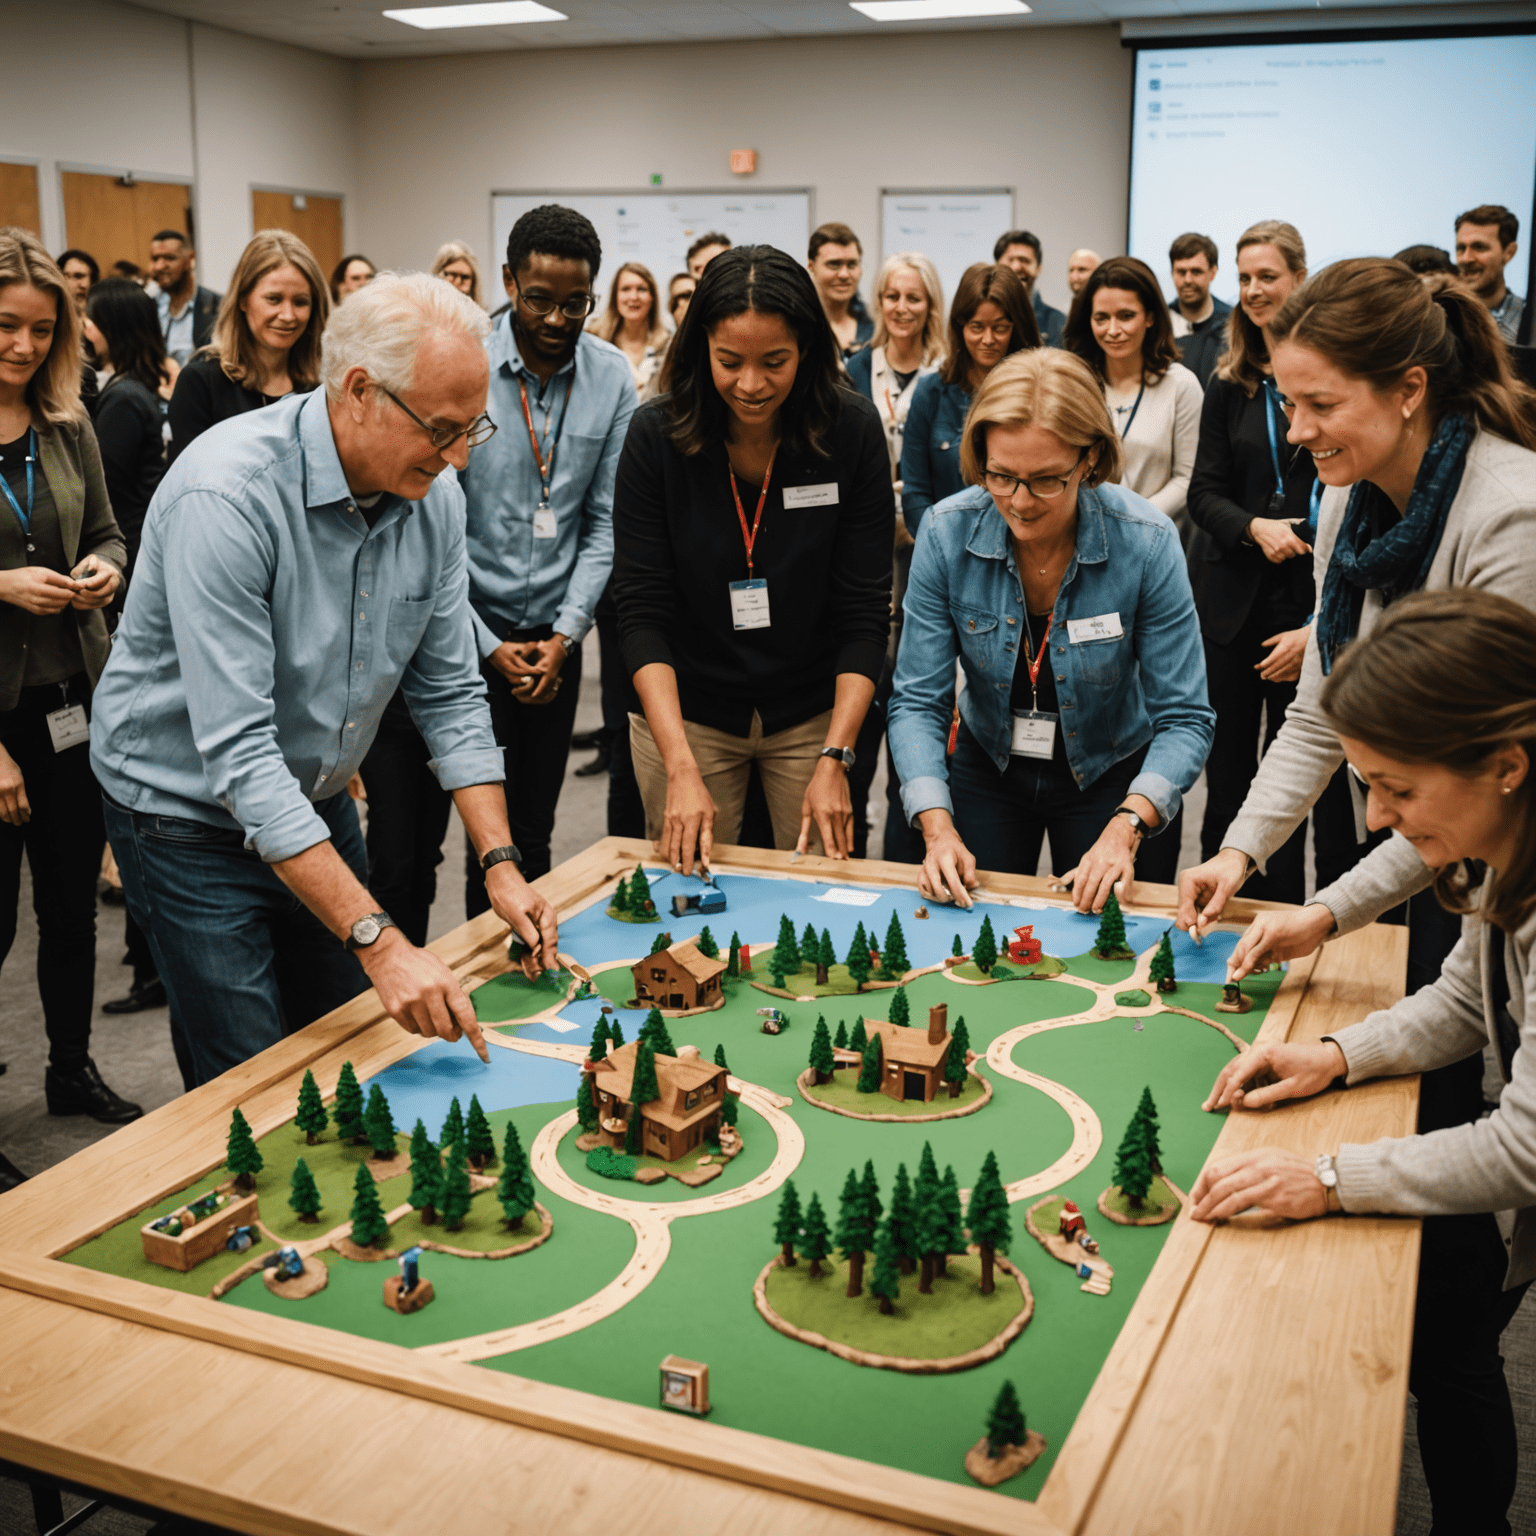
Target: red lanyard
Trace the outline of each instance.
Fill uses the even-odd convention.
[[[753,524],[749,533],[744,510],[736,484],[736,474],[727,462],[733,498],[742,530],[746,553],[748,576],[750,580],[753,575],[753,552],[768,492],[772,468],[776,454],[777,444],[770,456],[756,510]]]
[[[1029,628],[1027,611],[1025,619],[1026,666],[1031,684],[1032,692],[1037,694],[1037,683],[1043,660],[1048,648],[1048,642],[1054,615],[1048,616],[1047,624],[1039,646],[1031,662],[1029,655],[1029,649],[1032,637]]]
[[[519,377],[519,385],[521,404],[541,482],[544,506],[548,506],[555,449],[552,447],[547,467],[533,426],[528,398],[524,381]],[[574,383],[574,372],[573,368],[562,409],[560,428],[562,432]],[[547,437],[550,419],[546,415],[545,428]],[[559,434],[557,432],[555,447],[558,447]]]

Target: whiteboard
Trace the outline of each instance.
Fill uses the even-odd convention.
[[[881,194],[881,258],[907,249],[924,253],[933,261],[941,279],[946,309],[966,268],[977,262],[990,262],[996,238],[1013,227],[1013,189],[995,189],[926,191],[883,190]]]
[[[649,268],[660,286],[664,305],[668,278],[686,269],[685,254],[696,237],[711,230],[726,233],[733,245],[757,243],[775,245],[803,263],[810,231],[812,193],[808,190],[753,190],[691,192],[662,189],[622,192],[495,192],[492,196],[493,269],[504,264],[508,236],[517,218],[534,207],[553,202],[582,213],[593,223],[602,244],[602,258],[597,287],[604,304],[614,272],[625,262],[637,261]]]

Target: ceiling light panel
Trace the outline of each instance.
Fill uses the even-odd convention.
[[[876,22],[925,21],[1020,15],[1029,13],[1031,8],[1021,0],[850,0],[851,8]]]
[[[533,0],[492,0],[492,3],[481,3],[385,10],[382,14],[386,17],[420,29],[434,29],[498,26],[540,22],[557,22],[569,20],[567,15]]]

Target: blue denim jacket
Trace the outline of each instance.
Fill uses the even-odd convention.
[[[1115,485],[1079,489],[1076,551],[1057,592],[1049,644],[1067,760],[1080,789],[1150,741],[1146,760],[1127,791],[1149,799],[1166,827],[1205,764],[1216,718],[1208,703],[1201,635],[1177,530],[1171,521],[1144,499]],[[904,602],[904,626],[888,715],[890,748],[909,821],[928,808],[952,810],[946,759],[957,655],[967,678],[959,700],[961,718],[1001,772],[1009,765],[1012,728],[1011,696],[1024,598],[1007,526],[986,490],[974,486],[932,508],[919,533]],[[1117,614],[1122,636],[1073,641],[1070,621]]]
[[[924,514],[935,504],[961,491],[964,486],[959,463],[961,436],[972,399],[961,385],[944,383],[936,373],[921,378],[915,387],[905,423],[900,469],[902,513],[910,532],[916,537]]]

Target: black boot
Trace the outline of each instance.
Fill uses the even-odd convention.
[[[571,750],[580,751],[595,750],[602,745],[604,734],[604,728],[600,727],[597,729],[573,735],[571,742]]]
[[[4,1194],[26,1180],[27,1176],[23,1173],[0,1152],[0,1194]]]
[[[87,1115],[105,1124],[125,1124],[142,1116],[142,1108],[119,1097],[103,1081],[93,1061],[87,1057],[82,1066],[67,1072],[60,1071],[50,1064],[45,1073],[45,1094],[49,1113],[56,1116]]]
[[[167,1000],[164,984],[157,975],[142,983],[136,980],[130,991],[125,997],[109,1000],[102,1005],[102,1012],[111,1015],[125,1015],[165,1007]]]
[[[596,755],[590,762],[575,770],[575,777],[591,777],[605,774],[609,771],[611,759],[611,751],[605,746],[601,746]]]

